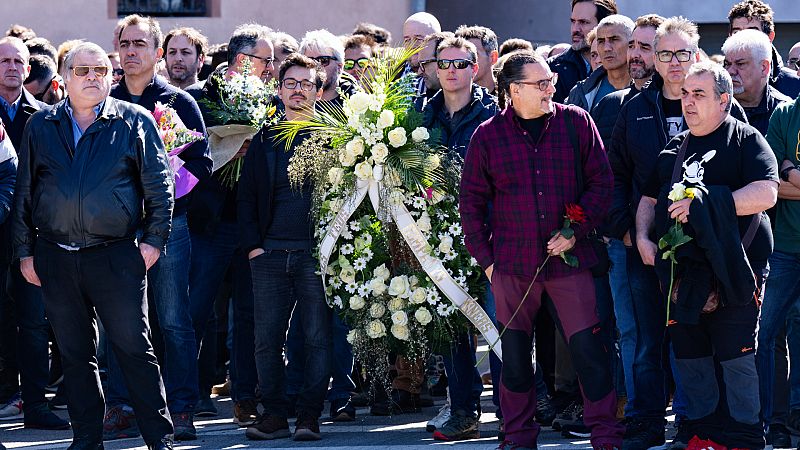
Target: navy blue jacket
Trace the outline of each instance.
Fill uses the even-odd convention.
[[[792,102],[793,100],[768,84],[761,101],[758,106],[750,108],[744,108],[749,124],[758,130],[762,135],[766,136],[769,120],[772,113],[779,104],[783,102]]]
[[[561,103],[566,103],[566,100],[571,90],[578,82],[587,78],[590,72],[586,62],[579,52],[575,52],[571,47],[570,49],[552,58],[550,58],[547,62],[552,72],[558,73],[558,80],[556,84],[556,92],[554,95],[554,101]]]
[[[472,101],[467,106],[467,110],[456,124],[452,124],[445,107],[443,91],[437,92],[426,104],[422,111],[423,117],[423,126],[429,129],[438,129],[441,133],[441,144],[458,153],[462,159],[466,157],[466,151],[473,133],[480,124],[496,115],[499,111],[496,99],[484,88],[476,84],[472,84]]]

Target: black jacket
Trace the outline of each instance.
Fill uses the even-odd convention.
[[[27,91],[23,87],[21,103],[16,113],[13,122],[10,118],[4,108],[0,108],[0,118],[2,118],[3,124],[16,150],[19,151],[21,146],[23,131],[28,120],[33,114],[47,106],[47,104],[37,100]]]
[[[749,124],[758,130],[762,135],[766,136],[769,120],[772,113],[781,102],[792,102],[793,100],[768,84],[761,101],[758,106],[751,108],[744,108]]]
[[[571,47],[570,49],[552,58],[547,61],[551,71],[558,73],[558,80],[556,84],[556,92],[554,95],[554,101],[561,103],[565,103],[568,96],[573,87],[580,81],[586,79],[589,75],[590,71],[586,62],[579,52],[575,52]]]
[[[770,84],[783,94],[794,100],[800,93],[800,77],[798,77],[796,71],[784,66],[782,59],[776,48],[773,45],[772,54],[772,59]]]
[[[153,111],[157,102],[172,107],[186,126],[189,129],[206,134],[206,128],[203,118],[196,102],[191,96],[182,90],[171,85],[162,76],[155,76],[152,83],[145,88],[137,104],[149,111]],[[184,161],[184,167],[201,181],[210,177],[213,163],[211,159],[207,140],[203,139],[194,143],[178,156]],[[112,88],[110,96],[117,99],[129,102],[133,102],[123,76],[119,83]],[[177,200],[175,205],[174,214],[179,216],[187,211],[190,194]]]
[[[665,147],[669,140],[667,133],[668,128],[661,104],[663,80],[657,72],[640,92],[623,106],[616,121],[607,150],[614,177],[614,191],[611,209],[606,220],[606,231],[610,237],[621,239],[629,230],[633,239],[635,215],[641,196],[641,191],[654,168],[659,154]],[[744,111],[734,98],[730,115],[737,119],[747,123]],[[683,132],[687,128],[684,122]]]
[[[238,187],[237,204],[237,214],[240,233],[240,245],[245,254],[254,249],[262,247],[267,232],[272,220],[272,203],[276,176],[276,156],[278,151],[286,151],[285,142],[277,139],[275,127],[267,127],[258,132],[254,137],[245,156]],[[295,139],[294,146],[308,136],[301,132]]]
[[[585,79],[578,82],[569,92],[566,104],[571,104],[579,107],[590,113],[601,82],[607,77],[606,70],[601,66],[594,71]]]
[[[429,129],[438,129],[441,133],[441,144],[458,153],[462,159],[466,156],[466,151],[473,133],[480,124],[496,115],[499,111],[496,100],[485,88],[473,83],[472,90],[472,101],[466,108],[458,123],[452,124],[445,107],[443,91],[440,91],[432,97],[422,110],[423,118],[423,126]]]
[[[32,115],[23,135],[16,189],[15,208],[13,215],[13,242],[17,257],[31,256],[37,239],[81,248],[136,237],[137,230],[142,230],[141,241],[163,250],[169,236],[174,198],[173,181],[166,154],[152,115],[141,107],[108,97],[95,122],[88,127],[75,148],[71,121],[65,106],[68,99]]]
[[[590,113],[593,119],[604,144],[604,147],[607,152],[610,146],[611,138],[618,117],[621,111],[623,106],[640,92],[635,86],[613,92],[607,95],[597,103]]]

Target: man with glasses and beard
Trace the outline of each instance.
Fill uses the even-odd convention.
[[[188,27],[172,29],[164,38],[163,46],[164,56],[170,84],[182,89],[192,85],[198,81],[198,73],[204,62],[208,46],[207,38],[194,28]]]
[[[145,287],[146,272],[157,262],[169,237],[174,192],[171,171],[153,117],[144,109],[110,97],[112,68],[104,50],[94,43],[80,43],[65,58],[66,81],[70,95],[66,101],[35,114],[28,123],[22,140],[13,219],[15,255],[19,257],[21,272],[29,283],[42,287],[43,300],[61,352],[68,406],[74,432],[72,449],[102,449],[104,404],[96,361],[97,317],[104,323],[107,336],[125,374],[140,428],[148,449],[172,449],[172,427],[159,367],[149,337]]]
[[[596,449],[621,448],[624,427],[616,420],[617,397],[612,382],[608,351],[603,345],[596,305],[595,287],[589,268],[598,260],[586,235],[601,223],[611,202],[612,176],[599,135],[589,114],[578,108],[552,102],[558,77],[541,58],[531,53],[516,53],[507,58],[497,76],[500,107],[504,111],[480,125],[471,138],[466,157],[461,184],[460,210],[467,248],[485,271],[495,295],[498,325],[506,331],[501,342],[504,358],[500,384],[500,400],[505,422],[505,440],[499,448],[536,448],[539,426],[534,420],[537,404],[531,355],[535,319],[541,306],[548,306],[559,323],[577,370],[584,402],[584,421],[591,431],[591,445]],[[550,233],[562,227],[567,204],[578,204],[584,216],[574,225],[572,237]],[[571,267],[558,255],[567,251],[579,260],[579,267]],[[534,281],[534,273],[543,265],[543,270]],[[569,148],[572,134],[577,148]],[[543,301],[545,291],[551,300]]]
[[[289,437],[288,417],[290,405],[285,386],[288,377],[284,363],[283,350],[291,316],[302,316],[293,326],[302,336],[303,382],[296,401],[297,416],[294,441],[320,440],[319,422],[331,372],[331,310],[327,305],[321,280],[317,273],[318,261],[314,253],[314,223],[309,219],[313,186],[306,182],[300,190],[289,184],[288,167],[294,149],[307,135],[297,136],[288,152],[285,143],[278,138],[275,126],[261,130],[254,138],[245,158],[237,198],[241,244],[249,259],[253,283],[255,321],[258,325],[255,337],[255,355],[264,412],[245,434],[250,439],[267,440]],[[325,74],[324,68],[311,58],[295,53],[286,58],[279,71],[279,95],[285,107],[285,120],[301,120],[314,114],[316,102],[322,97]]]

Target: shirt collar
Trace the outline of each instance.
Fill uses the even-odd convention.
[[[22,93],[21,91],[19,95],[17,98],[14,102],[10,103],[6,101],[3,97],[0,97],[0,105],[2,105],[6,110],[13,109],[11,110],[16,110],[19,106],[21,104],[22,98]]]
[[[65,103],[65,109],[69,117],[72,121],[76,121],[73,115],[73,111],[69,97],[68,97]],[[105,102],[101,102],[93,108],[96,117],[99,116]]]

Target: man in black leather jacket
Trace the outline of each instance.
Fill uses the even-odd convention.
[[[145,273],[157,261],[169,236],[174,198],[172,175],[153,117],[142,108],[110,98],[111,65],[104,51],[94,43],[81,43],[65,58],[68,99],[33,115],[26,126],[21,147],[13,223],[13,243],[23,276],[32,284],[42,286],[45,307],[61,351],[68,406],[74,429],[73,449],[102,449],[102,422],[105,409],[96,362],[97,328],[95,313],[104,323],[108,338],[125,374],[142,436],[150,449],[171,449],[173,432],[158,364],[149,337],[145,289]]]

